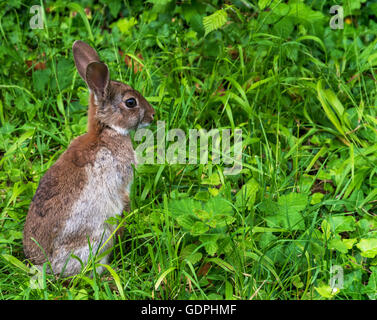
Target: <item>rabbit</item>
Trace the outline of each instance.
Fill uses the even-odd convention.
[[[71,253],[76,256],[84,263],[103,246],[102,253],[113,246],[112,234],[116,227],[104,221],[130,209],[130,186],[133,180],[133,166],[137,165],[129,131],[152,124],[155,110],[140,93],[124,83],[110,80],[108,66],[100,60],[96,51],[84,41],[76,40],[72,47],[75,64],[78,72],[89,88],[88,128],[87,133],[74,139],[68,148],[48,170],[42,178],[31,202],[24,226],[23,243],[25,257],[40,270],[47,260],[52,269],[47,272],[67,277],[81,273],[81,264],[79,260],[71,257]],[[109,255],[107,255],[99,262],[108,263]],[[104,245],[110,236],[109,241]]]

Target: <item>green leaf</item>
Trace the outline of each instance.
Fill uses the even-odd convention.
[[[207,201],[209,198],[209,193],[206,191],[200,191],[198,192],[197,192],[194,198],[196,200],[203,201]]]
[[[226,271],[229,272],[235,272],[235,270],[233,266],[221,259],[216,257],[217,258],[211,258],[206,261],[208,262],[212,262],[216,264]]]
[[[209,227],[207,225],[200,221],[196,221],[191,227],[190,229],[190,233],[192,233],[194,235],[199,235],[204,233],[208,231],[209,229]]]
[[[346,17],[356,12],[354,11],[356,10],[360,10],[361,4],[366,2],[366,0],[354,0],[352,1],[344,1],[343,3],[344,9],[343,7],[344,13],[344,17]]]
[[[159,287],[161,283],[165,278],[168,274],[176,269],[176,267],[171,267],[169,268],[163,272],[161,274],[157,281],[156,281],[154,289],[157,290]]]
[[[334,92],[329,89],[323,89],[323,80],[319,80],[317,84],[317,90],[318,98],[328,118],[333,124],[340,134],[346,137],[345,132],[351,130],[344,125],[341,121],[343,118],[344,108],[343,106],[336,96]]]
[[[1,256],[8,262],[12,264],[14,266],[18,268],[24,272],[28,273],[29,272],[29,268],[19,260],[15,257],[11,255],[7,254],[2,254]]]
[[[213,255],[217,252],[218,248],[217,240],[220,238],[220,235],[216,234],[204,234],[199,237],[199,239],[204,246],[206,251],[209,255]]]
[[[201,184],[216,185],[220,185],[221,183],[221,181],[218,173],[214,173],[207,178],[201,180]]]
[[[110,266],[106,264],[96,264],[98,265],[106,268],[110,273],[114,280],[117,287],[119,293],[122,299],[125,300],[126,298],[124,294],[124,292],[122,284],[120,278],[116,272]]]
[[[205,203],[204,210],[205,210],[212,215],[223,215],[221,216],[228,215],[232,215],[233,213],[233,208],[229,201],[223,198],[219,197],[214,197],[209,200],[209,201]]]
[[[35,90],[36,91],[40,93],[42,93],[45,89],[50,80],[51,70],[48,68],[44,69],[38,70],[33,71],[32,75],[33,83]]]
[[[328,222],[330,226],[330,231],[337,234],[338,233],[349,231],[353,231],[356,229],[356,225],[355,218],[352,216],[341,216],[337,215],[339,216],[333,216],[329,217]]]
[[[342,253],[347,253],[348,249],[348,248],[344,242],[342,242],[341,238],[340,240],[340,236],[329,241],[328,244],[329,249],[336,250]]]
[[[273,1],[269,0],[259,0],[258,3],[258,7],[261,9],[259,10],[263,10]]]
[[[182,227],[188,230],[191,230],[192,226],[197,222],[196,219],[191,216],[190,216],[183,215],[176,218],[178,224]]]
[[[227,20],[227,14],[224,8],[216,11],[212,14],[203,18],[203,24],[205,31],[205,35],[206,35],[211,32],[220,28],[226,24]]]
[[[100,2],[108,5],[108,7],[112,16],[115,18],[118,16],[121,6],[122,2],[117,0],[101,0]]]
[[[296,275],[293,277],[293,281],[292,282],[295,287],[299,289],[303,287],[304,285],[304,284],[301,280],[299,276],[300,275]]]
[[[195,216],[195,212],[202,209],[201,203],[192,199],[180,199],[178,200],[171,200],[169,203],[169,211],[173,217],[177,217],[183,215],[190,215]]]
[[[225,286],[225,299],[228,300],[232,300],[233,298],[233,288],[232,284],[228,281],[226,281]]]
[[[74,298],[74,300],[88,300],[89,295],[87,291],[88,290],[81,288],[83,289],[76,290],[78,289],[71,289],[72,294]]]
[[[223,227],[234,222],[235,218],[233,216],[233,208],[229,201],[223,198],[219,197],[215,197],[210,199],[204,206],[205,211],[209,213],[209,218],[206,222],[213,228],[219,227]]]
[[[252,178],[243,185],[236,195],[236,206],[239,207],[247,206],[250,211],[251,208],[254,204],[256,197],[256,195],[259,189],[259,185],[257,181],[256,180]]]
[[[318,287],[315,287],[315,289],[323,298],[327,298],[329,299],[333,297],[338,293],[340,292],[339,288],[338,290],[332,288],[328,285],[322,285]]]
[[[124,18],[120,19],[116,22],[113,23],[109,26],[112,27],[117,26],[122,34],[129,35],[131,34],[132,30],[133,27],[137,24],[137,20],[133,17],[129,18],[131,19]]]
[[[294,29],[294,25],[295,19],[291,17],[287,16],[277,22],[273,24],[273,28],[274,32],[280,36],[285,38],[289,36],[292,32]],[[292,49],[291,47],[286,54],[289,54]]]
[[[377,298],[377,267],[372,267],[374,266],[370,267],[372,273],[369,277],[369,278],[367,286],[364,287],[362,291],[363,293],[368,295],[368,298],[372,300],[376,300]]]
[[[356,243],[357,239],[353,238],[351,239],[342,239],[342,241],[346,247],[348,249],[352,249],[353,245]]]
[[[210,241],[212,242],[207,242],[204,246],[206,250],[206,252],[210,255],[215,255],[218,249],[218,246],[216,241]]]
[[[361,255],[364,257],[369,258],[374,258],[377,254],[377,239],[375,238],[372,238],[368,239],[361,239],[359,243],[355,245],[357,246],[357,248],[361,251]]]
[[[310,204],[314,205],[320,203],[321,203],[322,200],[324,196],[324,194],[322,193],[317,192],[319,193],[314,193],[312,196],[312,198]]]
[[[205,221],[211,218],[210,212],[209,214],[207,211],[199,209],[198,209],[194,210],[195,215],[200,219],[200,220]]]
[[[25,132],[16,140],[15,141],[15,142],[6,152],[2,157],[0,160],[0,166],[1,166],[8,156],[12,155],[18,148],[21,148],[21,146],[25,141],[25,140],[29,139],[34,135],[35,129],[33,129]]]
[[[182,259],[186,259],[192,263],[193,265],[201,260],[203,254],[198,251],[194,251],[196,250],[198,246],[194,244],[189,244],[181,250],[180,254],[180,258]]]
[[[308,203],[308,198],[306,194],[296,193],[289,193],[291,194],[284,195],[280,197],[278,201],[279,211],[283,213],[287,213],[289,214],[293,212],[296,212],[301,211],[305,209]]]
[[[294,193],[289,193],[291,194],[281,196],[278,201],[276,211],[271,210],[266,218],[265,218],[269,227],[273,227],[274,228],[279,227],[291,230],[305,230],[305,225],[303,217],[301,211],[305,209],[308,203],[308,198],[306,194]]]

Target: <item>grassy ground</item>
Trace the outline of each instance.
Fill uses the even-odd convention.
[[[43,29],[30,29],[30,4],[23,1],[0,4],[0,200],[0,299],[375,299],[377,284],[377,221],[374,214],[376,208],[377,112],[375,67],[377,63],[375,14],[377,7],[372,1],[344,1],[345,29],[331,30],[330,1],[237,1],[230,7],[223,1],[194,1],[177,4],[171,1],[127,2],[102,1],[98,4],[88,0],[66,6],[64,1],[48,1],[44,3],[47,21]],[[157,119],[166,121],[166,129],[179,128],[188,133],[188,129],[243,129],[242,172],[234,176],[224,175],[225,164],[167,164],[144,165],[138,168],[132,191],[132,211],[124,214],[125,235],[114,248],[114,258],[101,278],[93,272],[94,259],[77,277],[55,280],[50,274],[34,279],[22,249],[22,230],[29,205],[41,177],[67,147],[73,138],[85,132],[88,90],[74,68],[71,46],[75,39],[84,40],[96,47],[102,59],[109,64],[112,78],[126,82],[141,92],[155,106]],[[330,286],[331,276],[339,276],[334,288]],[[156,123],[150,128],[156,133]]]

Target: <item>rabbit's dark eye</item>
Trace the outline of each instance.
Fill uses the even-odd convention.
[[[134,98],[130,98],[125,101],[127,107],[132,108],[136,107],[137,103],[135,99]]]

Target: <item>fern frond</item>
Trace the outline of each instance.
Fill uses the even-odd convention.
[[[226,24],[227,20],[227,14],[225,9],[221,9],[216,11],[212,14],[203,18],[203,24],[205,31],[205,35],[206,35],[211,32],[220,28]]]

